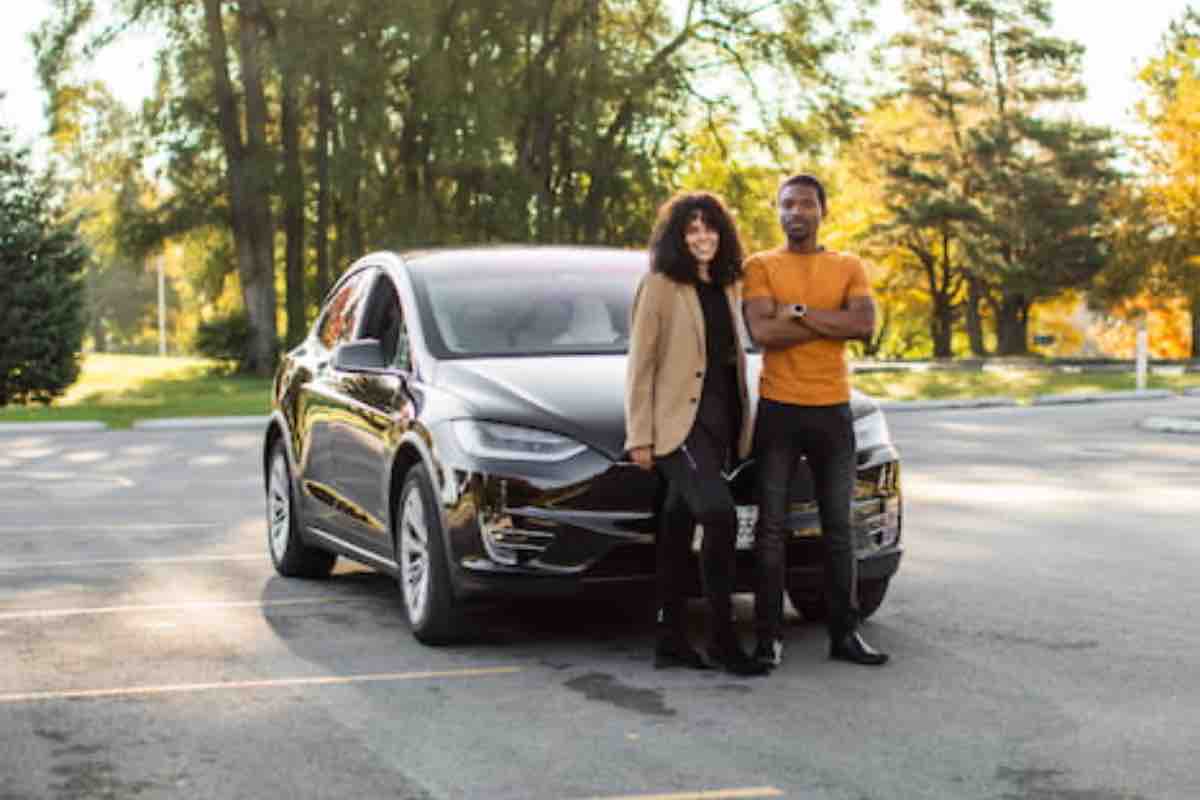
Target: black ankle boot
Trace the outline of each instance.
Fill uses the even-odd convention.
[[[708,656],[713,663],[730,674],[747,677],[765,675],[770,670],[767,665],[747,655],[738,644],[736,637],[730,632],[723,635],[719,634],[713,638],[713,642],[708,649]]]
[[[699,652],[692,647],[683,634],[673,631],[661,631],[658,635],[655,648],[654,669],[662,669],[681,667],[699,669],[707,669],[711,667]]]

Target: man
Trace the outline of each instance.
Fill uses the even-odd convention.
[[[831,658],[866,665],[882,665],[888,656],[871,648],[857,631],[856,562],[851,533],[851,508],[856,469],[856,447],[850,407],[850,390],[844,340],[868,337],[875,327],[875,307],[863,262],[855,256],[825,250],[818,242],[818,231],[827,210],[824,186],[812,175],[796,175],[783,182],[777,194],[779,219],[788,242],[783,247],[753,255],[746,261],[743,306],[749,333],[764,352],[756,433],[756,457],[759,465],[760,521],[756,545],[759,571],[755,610],[758,646],[754,657],[774,667],[781,664],[783,599],[789,494],[799,454],[804,454],[813,477],[825,545],[826,589]]]

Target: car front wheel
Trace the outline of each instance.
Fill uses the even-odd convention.
[[[323,578],[330,574],[336,561],[336,554],[305,544],[300,538],[301,522],[299,513],[293,500],[291,475],[285,450],[282,442],[277,442],[272,450],[268,475],[266,504],[268,548],[274,567],[279,574],[288,577]]]
[[[454,599],[446,560],[440,516],[431,482],[423,465],[412,467],[404,483],[395,515],[399,574],[398,580],[403,596],[405,608],[415,637],[424,644],[435,645],[448,643],[458,638],[462,632],[460,616]]]

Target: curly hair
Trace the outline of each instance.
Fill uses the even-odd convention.
[[[737,281],[742,275],[743,250],[731,215],[719,197],[709,192],[680,192],[662,205],[650,243],[651,269],[681,283],[694,284],[699,282],[698,264],[685,243],[685,232],[688,225],[696,216],[720,234],[718,248],[709,270],[712,282],[721,287]]]

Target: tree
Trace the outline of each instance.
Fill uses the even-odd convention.
[[[1031,305],[1064,289],[1084,286],[1103,264],[1102,205],[1115,180],[1110,132],[1053,120],[1053,107],[1083,99],[1079,76],[1080,45],[1049,36],[1049,3],[1044,0],[906,0],[914,29],[893,40],[891,54],[898,59],[900,86],[894,98],[914,104],[926,128],[880,148],[888,189],[889,218],[876,231],[907,252],[925,274],[932,308],[931,333],[936,356],[950,356],[953,326],[965,317],[971,350],[977,355],[985,355],[984,319],[994,319],[1000,355],[1027,353],[1027,327]]]
[[[136,346],[155,316],[156,283],[153,271],[146,268],[145,260],[124,251],[115,232],[124,206],[137,203],[148,189],[141,175],[141,144],[136,134],[136,119],[114,99],[103,84],[93,82],[79,85],[59,84],[55,87],[51,128],[52,153],[65,194],[64,201],[67,211],[79,220],[79,234],[87,245],[89,256],[85,270],[85,297],[92,349],[105,353],[111,344],[120,347]]]
[[[288,342],[300,336],[317,301],[346,262],[372,249],[502,241],[576,242],[642,246],[658,205],[680,181],[670,170],[677,132],[729,111],[731,78],[748,86],[770,74],[806,91],[805,103],[789,107],[818,111],[838,94],[828,57],[851,47],[841,3],[825,0],[417,0],[400,4],[360,0],[119,0],[120,26],[135,22],[161,24],[170,43],[159,55],[159,85],[141,120],[148,138],[165,158],[164,189],[150,206],[125,205],[119,233],[132,250],[159,249],[167,239],[203,229],[223,231],[233,258],[209,257],[203,281],[225,292],[224,279],[237,277],[263,369],[276,335],[275,286],[285,287]],[[70,52],[73,38],[85,36],[95,0],[55,0],[57,13],[44,36],[46,54]],[[53,70],[69,61],[49,54],[43,61]],[[83,49],[104,46],[110,38],[106,33]]]
[[[1153,256],[1143,276],[1160,291],[1184,298],[1191,316],[1191,359],[1200,358],[1200,14],[1189,8],[1182,18],[1173,24],[1164,44],[1164,52],[1143,70],[1141,78],[1151,95],[1138,111],[1151,132],[1141,151],[1151,172],[1142,188],[1143,208],[1150,225],[1144,252]],[[1144,280],[1139,288],[1149,285]]]
[[[0,330],[5,331],[0,340],[0,404],[35,402],[48,403],[73,383],[79,372],[78,353],[85,327],[81,272],[88,255],[70,225],[57,222],[51,200],[51,182],[35,174],[29,162],[28,150],[14,148],[11,131],[0,125]]]
[[[975,282],[979,299],[991,305],[996,321],[999,354],[1018,355],[1028,353],[1028,326],[1032,305],[1067,290],[1085,287],[1104,265],[1106,256],[1104,203],[1116,184],[1114,136],[1110,130],[1057,119],[1047,108],[1080,101],[1087,95],[1079,79],[1082,45],[1050,36],[1051,6],[1044,0],[996,0],[967,4],[968,25],[984,54],[975,82],[986,112],[982,123],[971,132],[970,153],[982,223],[977,226],[983,246],[975,256],[985,279]]]

